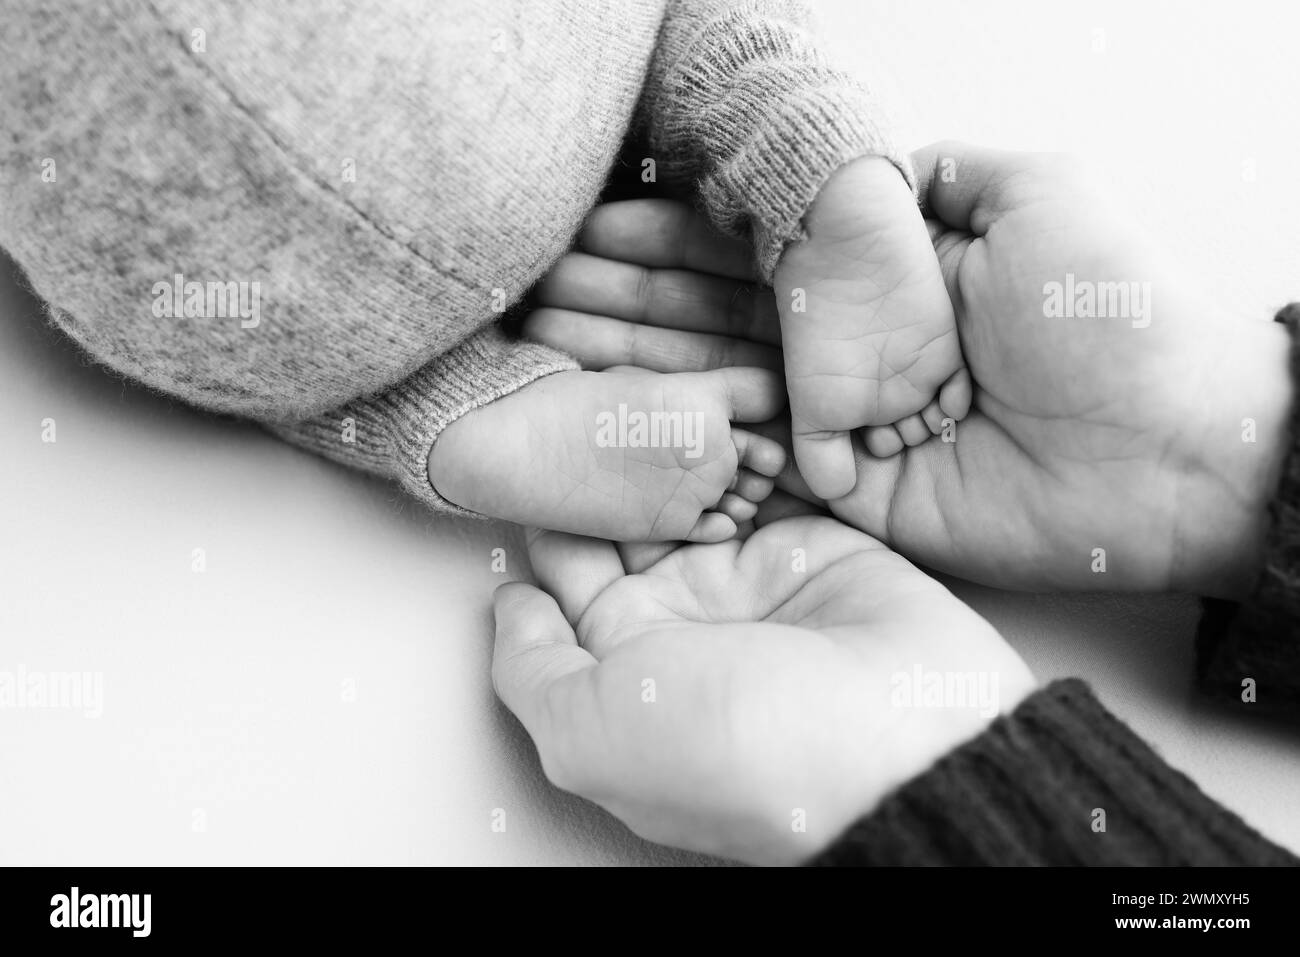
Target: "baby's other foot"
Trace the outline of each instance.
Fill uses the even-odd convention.
[[[857,478],[850,431],[864,427],[869,450],[888,455],[939,432],[943,418],[962,419],[970,409],[971,387],[962,358],[953,311],[925,224],[906,181],[889,160],[871,156],[846,165],[826,183],[804,221],[809,238],[786,249],[773,278],[781,321],[796,463],[813,491],[828,501],[850,493]]]
[[[763,422],[775,416],[785,403],[780,381],[770,370],[726,368],[702,373],[663,374],[636,370],[555,373],[467,414],[447,426],[434,445],[429,461],[430,481],[444,498],[467,509],[524,524],[622,541],[722,541],[731,538],[773,488],[773,478],[784,466],[784,450],[776,441],[733,427],[732,421]]]

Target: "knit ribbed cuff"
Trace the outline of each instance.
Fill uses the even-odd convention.
[[[478,515],[441,497],[429,479],[428,458],[438,436],[451,422],[548,374],[581,368],[574,358],[543,345],[511,338],[496,324],[485,328],[435,360],[375,401],[379,414],[386,419],[392,440],[391,452],[401,485],[432,509],[470,516]]]
[[[835,170],[856,159],[874,154],[891,160],[915,192],[915,178],[909,157],[892,142],[885,124],[887,113],[861,82],[828,64],[811,30],[807,3],[766,0],[744,3],[682,1],[671,5],[642,102],[642,121],[649,130],[649,144],[666,181],[697,190],[711,221],[727,234],[752,240],[760,276],[768,284],[786,245],[807,238],[801,220]]]
[[[1097,701],[1083,682],[1072,679],[1055,682],[1026,699],[1011,715],[1000,718],[979,737],[957,749],[887,799],[811,863],[820,866],[869,865],[1193,865],[1300,864],[1300,860],[1264,839],[1236,816],[1205,796],[1187,777],[1165,764],[1147,745]]]
[[[707,208],[716,210],[720,222],[734,229],[736,223],[747,220],[754,238],[756,263],[762,280],[770,284],[778,261],[788,245],[808,238],[802,221],[821,190],[837,169],[863,156],[881,156],[892,161],[915,193],[915,174],[909,158],[871,121],[880,111],[864,88],[841,74],[819,72],[804,78],[804,86],[785,90],[780,98],[773,100],[743,146],[702,185],[702,196]],[[786,80],[778,70],[767,78],[781,84]]]
[[[1252,711],[1300,715],[1300,401],[1293,401],[1288,424],[1288,450],[1276,492],[1270,506],[1270,525],[1266,540],[1264,569],[1249,599],[1241,605],[1217,600],[1205,600],[1197,637],[1197,674],[1202,689],[1217,698]],[[1300,396],[1300,303],[1292,303],[1279,312],[1274,319],[1285,324],[1292,337],[1289,361],[1291,378],[1296,394]]]

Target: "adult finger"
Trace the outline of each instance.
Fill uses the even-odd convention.
[[[544,743],[554,735],[549,723],[553,710],[546,705],[555,683],[568,676],[595,666],[595,658],[577,645],[577,638],[554,599],[527,583],[515,582],[502,585],[493,595],[496,627],[492,672],[493,685],[499,697],[520,720],[543,754],[548,753]]]
[[[560,259],[539,285],[534,296],[540,305],[600,315],[669,328],[733,336],[774,345],[780,344],[779,316],[772,291],[766,287],[686,270],[649,268],[634,263],[597,257],[583,252],[572,252]]]
[[[778,489],[760,504],[754,520],[755,526],[759,528],[790,517],[812,515],[824,515],[828,514],[824,509],[810,502]]]
[[[744,280],[756,279],[751,245],[740,240],[724,236],[715,230],[705,217],[685,204],[662,199],[643,199],[602,204],[591,213],[579,236],[579,246],[592,254],[658,268],[688,269]]]
[[[638,574],[655,565],[673,552],[684,546],[679,542],[632,542],[630,543],[619,543],[617,547],[622,563],[628,574]]]
[[[626,573],[613,544],[607,541],[561,532],[527,529],[525,534],[530,562],[541,587],[554,598],[569,624],[575,627],[593,600],[602,592]]]
[[[920,202],[923,207],[949,227],[982,236],[1003,213],[1051,190],[1052,172],[1075,165],[1061,155],[998,150],[950,140],[931,144],[914,152],[911,157],[917,172]]]
[[[787,453],[784,467],[775,478],[775,484],[778,489],[821,508],[826,508],[826,502],[814,494],[802,476],[791,450],[793,445],[791,427],[788,415],[749,427],[751,431],[774,440],[783,446]]]
[[[960,281],[960,267],[965,256],[975,239],[972,234],[961,229],[951,228],[936,218],[929,217],[925,220],[948,294],[959,322],[964,313],[964,298]]]
[[[774,347],[725,336],[675,330],[554,308],[543,308],[530,313],[523,325],[523,335],[574,356],[588,369],[601,370],[618,365],[633,365],[659,372],[705,371],[729,366],[751,366],[779,371],[784,367],[781,353]]]

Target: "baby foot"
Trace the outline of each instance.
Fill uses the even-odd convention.
[[[784,449],[773,440],[733,427],[731,421],[760,422],[776,416],[785,402],[778,376],[763,369],[726,368],[702,373],[661,374],[635,369],[552,374],[468,413],[446,427],[428,458],[430,479],[443,498],[472,511],[524,524],[621,541],[667,541],[718,542],[731,538],[773,489],[773,479],[784,466]]]
[[[845,165],[826,183],[804,221],[809,238],[788,248],[777,266],[774,283],[780,313],[796,462],[814,493],[830,501],[850,493],[857,478],[850,431],[864,426],[867,448],[877,455],[889,455],[941,432],[944,417],[960,420],[970,410],[971,384],[963,363],[954,315],[936,256],[912,193],[892,162],[870,156]]]

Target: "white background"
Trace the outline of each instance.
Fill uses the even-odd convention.
[[[525,573],[516,534],[506,527],[432,518],[391,488],[294,451],[252,427],[205,417],[115,380],[77,356],[40,318],[35,303],[5,278],[0,292],[0,669],[103,672],[105,714],[97,720],[54,710],[0,710],[0,864],[335,863],[657,863],[698,860],[639,842],[598,809],[550,789],[521,730],[493,699],[488,674],[492,548],[505,547],[511,574]],[[1300,28],[1296,5],[1092,3],[840,2],[821,8],[830,45],[893,97],[909,146],[948,136],[1008,147],[1077,151],[1105,165],[1151,229],[1243,317],[1264,317],[1300,292],[1296,159],[1300,154],[1299,85],[1292,46]],[[1284,728],[1228,719],[1196,698],[1190,683],[1195,603],[1183,598],[1041,597],[956,588],[1012,640],[1040,678],[1081,675],[1169,760],[1275,840],[1300,851],[1300,737]],[[57,421],[57,444],[41,443],[41,420]],[[506,810],[506,833],[489,828],[495,807]],[[194,548],[206,550],[206,572],[190,570]]]

